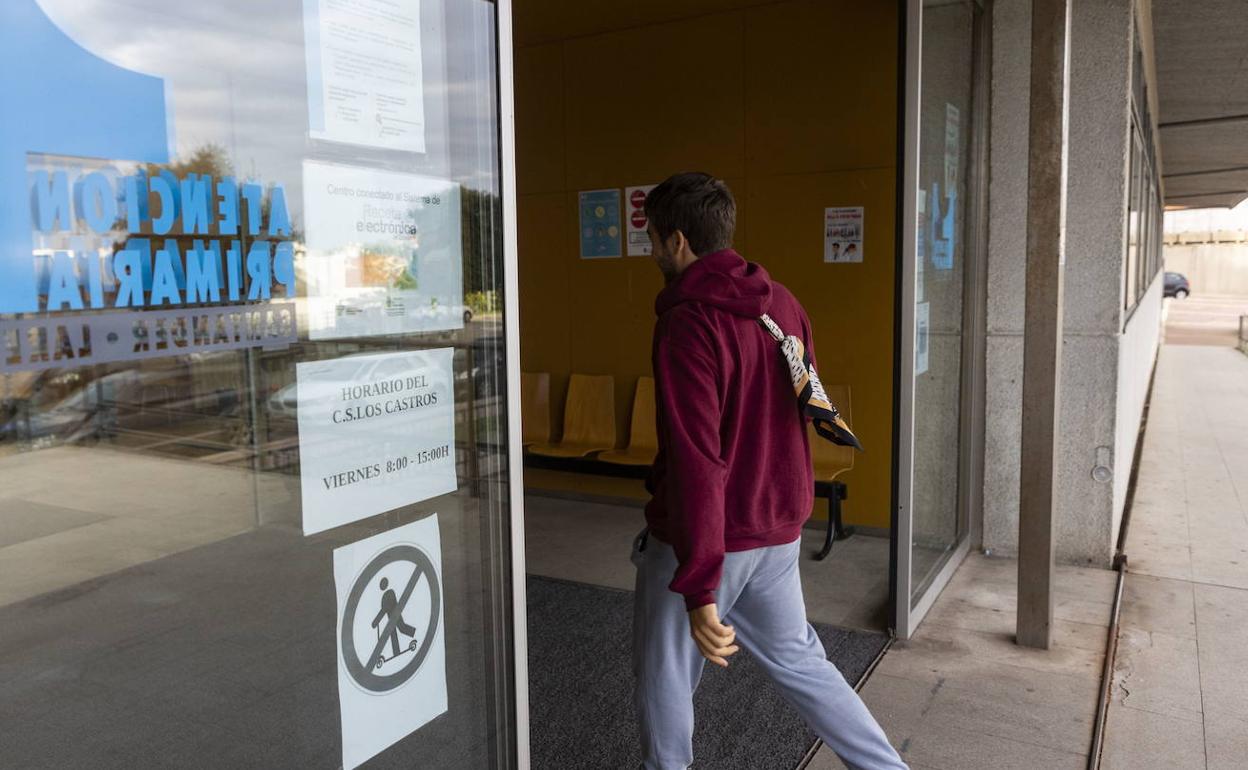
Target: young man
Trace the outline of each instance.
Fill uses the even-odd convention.
[[[806,617],[798,568],[801,529],[813,504],[812,466],[806,428],[788,371],[775,340],[757,320],[764,313],[811,349],[811,327],[804,310],[788,290],[732,250],[736,205],[726,184],[707,175],[690,173],[673,176],[652,190],[645,204],[653,255],[668,284],[657,297],[653,353],[660,449],[647,486],[653,496],[646,510],[648,530],[638,538],[632,559],[638,565],[634,634],[635,694],[645,770],[684,770],[692,763],[693,695],[706,659],[723,667],[743,644],[812,728],[852,768],[906,768],[860,699],[831,662]]]

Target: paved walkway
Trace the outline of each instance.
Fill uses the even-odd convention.
[[[1166,299],[1165,339],[1168,345],[1237,346],[1240,315],[1248,314],[1248,296],[1218,295],[1206,295],[1200,294],[1183,299]]]
[[[1091,741],[1116,573],[1103,569],[1058,567],[1055,582],[1055,643],[1047,652],[1020,647],[1014,642],[1017,562],[972,553],[955,574],[911,641],[895,643],[866,684],[862,696],[912,770],[1065,770],[1085,769]],[[844,767],[825,745],[807,770],[830,770]]]
[[[1242,768],[1248,765],[1248,357],[1233,348],[1165,346],[1161,349],[1127,544],[1128,565],[1113,694],[1106,729],[1104,768]]]

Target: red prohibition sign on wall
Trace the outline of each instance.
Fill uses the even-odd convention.
[[[645,229],[647,225],[647,218],[643,210],[635,210],[631,216],[631,222],[633,226],[638,229]]]
[[[646,193],[641,190],[634,190],[630,197],[630,204],[636,209],[643,209],[646,198]]]

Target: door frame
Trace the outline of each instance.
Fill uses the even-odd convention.
[[[512,627],[512,653],[515,765],[520,770],[530,770],[529,670],[528,663],[526,565],[520,375],[519,288],[515,123],[514,54],[511,0],[496,0],[497,71],[502,189],[504,314],[507,427],[509,542],[512,586],[510,616]]]
[[[971,145],[968,164],[967,263],[963,281],[963,324],[961,354],[957,516],[960,534],[957,542],[915,603],[910,603],[914,585],[912,550],[913,546],[915,387],[915,317],[919,157],[922,84],[923,0],[901,0],[899,183],[896,336],[894,431],[894,497],[890,533],[890,627],[897,639],[911,638],[980,535],[982,499],[986,342],[988,110],[990,66],[991,4],[975,0],[981,11],[972,33],[976,47],[972,84]]]

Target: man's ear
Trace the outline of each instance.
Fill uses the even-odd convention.
[[[669,253],[673,255],[680,254],[683,249],[687,247],[688,242],[682,231],[676,229],[668,238],[666,244]]]

